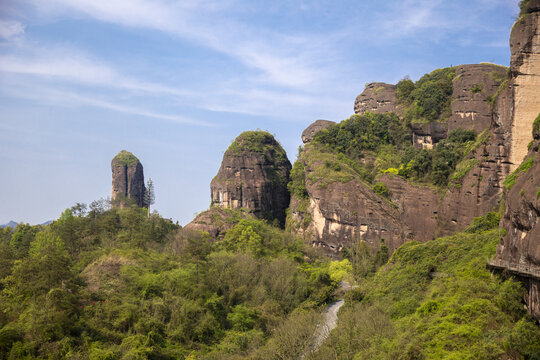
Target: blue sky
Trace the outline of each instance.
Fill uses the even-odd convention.
[[[467,63],[490,62],[508,65],[510,56],[508,42],[511,27],[516,17],[518,0],[402,0],[398,1],[274,0],[194,0],[186,1],[132,0],[7,0],[0,3],[0,224],[11,220],[38,223],[58,217],[62,211],[78,202],[86,203],[109,196],[111,186],[110,159],[123,148],[132,152],[143,162],[145,176],[153,179],[156,192],[155,207],[163,216],[185,224],[210,204],[209,184],[219,167],[224,151],[241,131],[260,129],[273,133],[285,148],[291,161],[295,160],[302,130],[316,119],[342,120],[352,114],[354,99],[369,81],[396,83],[407,74],[414,80],[436,68]]]

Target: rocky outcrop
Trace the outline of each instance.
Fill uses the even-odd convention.
[[[284,150],[271,134],[261,131],[248,131],[239,135],[225,153],[218,173],[211,182],[211,197],[213,205],[220,207],[236,209],[243,208],[254,214],[257,218],[265,219],[271,222],[275,221],[284,226],[286,210],[289,205],[290,197],[287,188],[291,166]]]
[[[306,144],[304,151],[298,160],[302,162],[306,170],[305,177],[306,189],[308,196],[305,200],[294,196],[291,202],[289,224],[303,237],[305,242],[315,246],[324,248],[328,255],[337,258],[344,247],[351,247],[357,242],[362,240],[367,242],[375,252],[383,238],[391,252],[396,249],[411,237],[412,232],[404,227],[400,220],[400,212],[391,202],[374,193],[358,176],[351,172],[342,178],[331,182],[327,179],[335,174],[329,174],[325,177],[311,176],[318,169],[325,168],[325,161],[317,156],[317,151],[312,144]]]
[[[122,150],[111,160],[112,180],[112,189],[111,198],[113,206],[123,207],[130,204],[135,204],[140,207],[144,206],[145,185],[144,180],[143,167],[138,158],[128,151]]]
[[[410,126],[413,137],[413,143],[416,147],[426,149],[431,149],[441,140],[447,138],[447,129],[445,124],[433,122],[428,124],[411,124]]]
[[[317,120],[314,122],[305,129],[302,133],[302,139],[303,143],[306,143],[312,141],[316,133],[329,127],[330,125],[335,124],[335,122],[327,120]]]
[[[354,105],[354,110],[355,114],[362,114],[368,111],[374,113],[384,113],[393,112],[397,114],[401,114],[402,110],[398,105],[398,100],[395,85],[388,84],[380,82],[375,82],[367,85],[364,90],[356,99]]]
[[[527,152],[526,146],[531,140],[532,121],[540,111],[540,102],[539,98],[540,90],[540,0],[530,0],[523,9],[522,14],[512,29],[510,40],[511,58],[511,71],[512,77],[511,84],[513,91],[513,117],[511,133],[510,156],[512,170],[516,168],[522,161]]]
[[[525,298],[529,311],[540,322],[540,180],[540,155],[539,151],[540,141],[540,135],[533,143],[525,161],[505,183],[510,189],[504,192],[505,205],[500,227],[503,229],[495,260],[495,264],[508,271],[521,280],[524,284],[527,291]]]
[[[491,126],[492,110],[489,102],[497,91],[502,82],[506,79],[507,68],[493,64],[473,64],[471,65],[461,65],[455,67],[455,76],[453,82],[452,103],[451,105],[452,115],[448,121],[448,133],[458,128],[475,130],[478,134]]]
[[[223,238],[225,232],[237,224],[240,220],[245,219],[253,218],[253,216],[245,210],[239,209],[239,210],[220,208],[222,207],[213,206],[208,210],[203,212],[198,215],[188,224],[183,228],[187,230],[197,230],[208,233],[212,239],[218,240]]]

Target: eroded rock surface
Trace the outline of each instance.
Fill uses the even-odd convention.
[[[302,133],[302,139],[303,143],[306,143],[312,141],[316,133],[329,127],[330,125],[335,124],[335,122],[327,120],[317,120],[314,122],[305,129]]]
[[[198,215],[188,224],[183,228],[187,230],[197,230],[207,232],[212,239],[222,239],[225,234],[225,232],[237,224],[240,220],[251,218],[253,216],[246,211],[221,208],[222,207],[213,206],[208,210],[203,212]]]
[[[513,118],[511,134],[510,159],[512,170],[520,164],[527,153],[527,145],[531,140],[532,122],[540,111],[540,0],[530,0],[523,14],[517,21],[512,30],[510,39],[511,59],[511,65],[513,97]]]
[[[211,196],[212,202],[215,206],[234,209],[243,208],[254,214],[258,218],[265,219],[271,222],[278,221],[282,226],[285,222],[286,210],[289,205],[290,197],[287,188],[291,166],[284,150],[271,134],[261,131],[248,131],[239,135],[225,153],[218,173],[211,182]]]
[[[509,270],[516,269],[515,275],[521,279],[527,290],[525,298],[530,313],[540,321],[540,212],[540,155],[539,151],[540,139],[536,139],[532,145],[524,163],[531,166],[525,171],[520,171],[514,185],[505,194],[505,206],[500,225],[503,230],[500,243],[497,249],[496,260],[501,261],[503,266],[508,267]]]
[[[448,133],[458,128],[475,130],[477,134],[490,127],[492,115],[492,112],[489,100],[497,91],[500,85],[506,78],[507,69],[502,66],[491,64],[473,64],[469,65],[460,65],[455,67],[455,76],[453,82],[452,102],[451,107],[452,111],[452,115],[448,122]]]
[[[396,89],[395,85],[379,82],[375,82],[367,85],[363,92],[359,95],[357,97],[354,104],[354,110],[355,114],[362,114],[368,111],[374,113],[386,113],[393,112],[397,114],[401,114],[402,110],[398,105]]]
[[[143,167],[138,158],[124,149],[111,160],[112,180],[112,189],[111,198],[113,205],[121,207],[134,203],[140,207],[145,206],[144,201],[145,185],[144,180]]]

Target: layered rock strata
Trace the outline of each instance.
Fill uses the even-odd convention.
[[[475,130],[478,134],[491,126],[492,110],[489,102],[497,91],[500,85],[506,78],[507,68],[498,65],[490,64],[473,64],[469,65],[460,65],[455,67],[455,76],[453,82],[452,102],[451,106],[452,114],[448,122],[448,133],[458,128]]]
[[[144,202],[145,186],[144,180],[143,167],[138,158],[126,150],[122,150],[111,160],[112,180],[112,188],[111,199],[114,206],[123,207],[130,204],[135,204],[140,207],[145,206]]]
[[[362,114],[368,111],[374,113],[384,113],[393,112],[397,114],[401,114],[402,110],[398,105],[398,100],[395,85],[379,82],[367,84],[364,90],[356,99],[354,105],[354,112],[357,114]]]
[[[530,313],[540,322],[540,191],[540,134],[537,135],[524,162],[506,183],[510,189],[504,193],[505,205],[500,225],[501,229],[501,239],[495,259],[491,264],[496,268],[505,270],[520,279],[524,284],[527,291],[524,298]]]
[[[513,92],[513,117],[511,133],[510,160],[512,170],[516,168],[522,161],[527,152],[526,146],[531,140],[532,121],[540,111],[540,0],[529,0],[512,30],[510,39],[511,59],[511,71],[512,77],[511,84]]]
[[[271,222],[276,221],[283,226],[285,222],[286,210],[289,205],[290,197],[287,188],[291,166],[284,150],[270,133],[259,131],[248,131],[239,135],[225,153],[218,173],[211,182],[211,198],[214,206],[236,209],[243,208],[254,214],[257,218],[265,219]]]

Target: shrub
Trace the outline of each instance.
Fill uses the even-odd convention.
[[[390,198],[391,196],[391,192],[388,188],[387,185],[381,182],[379,182],[375,184],[372,189],[375,193],[381,196],[386,198]]]

